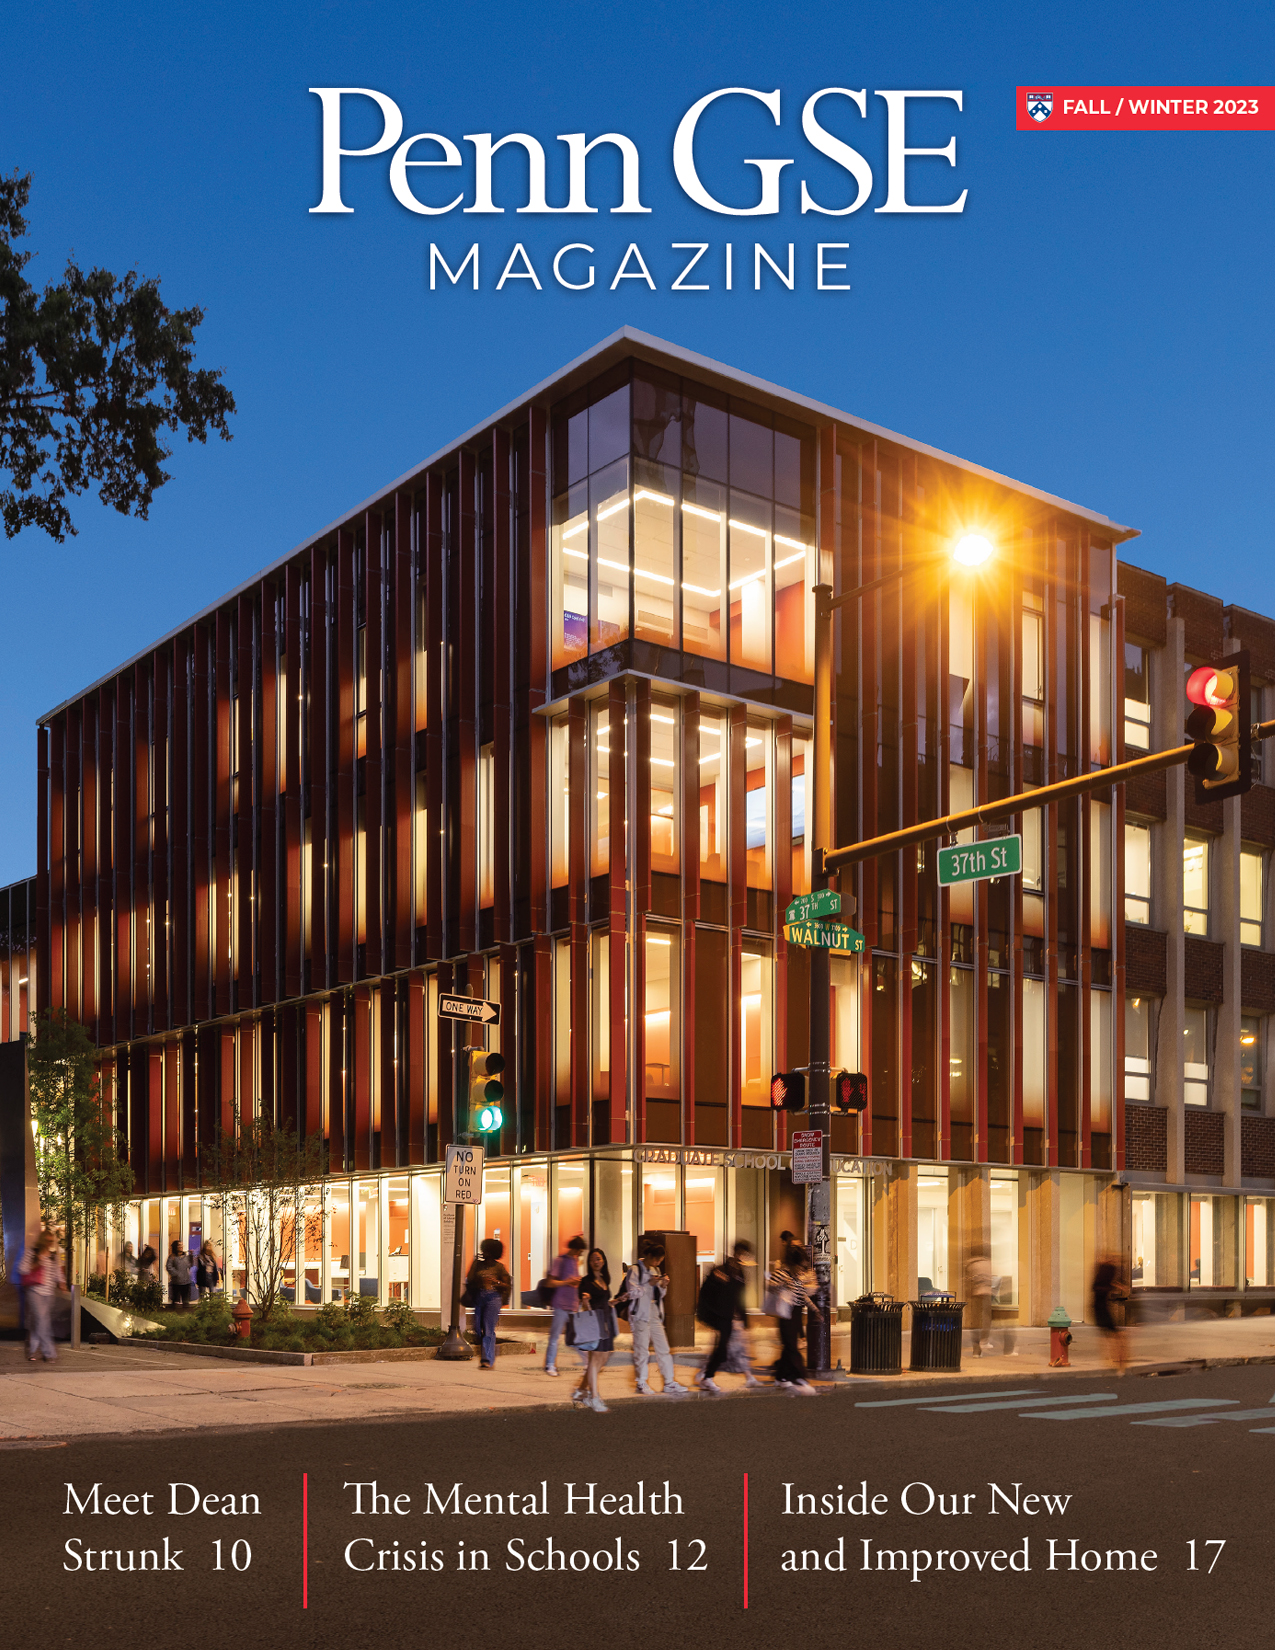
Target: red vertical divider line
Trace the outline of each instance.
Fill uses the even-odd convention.
[[[303,1472],[303,1489],[302,1493],[303,1507],[303,1522],[302,1535],[303,1557],[302,1597],[302,1610],[308,1609],[308,1474]]]
[[[743,1507],[744,1538],[743,1561],[743,1607],[746,1611],[749,1606],[749,1539],[748,1516],[748,1474],[744,1473]]]

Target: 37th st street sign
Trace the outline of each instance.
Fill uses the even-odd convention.
[[[938,883],[942,886],[1017,874],[1022,870],[1022,835],[1013,835],[938,849]]]
[[[839,915],[841,911],[841,895],[833,889],[824,889],[795,897],[786,909],[785,920],[786,924],[801,924]]]

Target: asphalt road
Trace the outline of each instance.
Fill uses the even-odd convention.
[[[5,1530],[3,1644],[10,1650],[67,1643],[166,1647],[475,1645],[516,1647],[601,1642],[618,1646],[870,1645],[884,1650],[1000,1644],[1019,1650],[1112,1638],[1122,1647],[1269,1645],[1267,1594],[1275,1539],[1268,1508],[1275,1469],[1275,1367],[1250,1366],[1155,1378],[970,1381],[941,1390],[880,1382],[806,1399],[776,1395],[619,1403],[605,1416],[554,1408],[435,1419],[90,1440],[0,1448],[0,1500]],[[114,1554],[166,1553],[181,1571],[117,1573]],[[208,1511],[173,1514],[171,1483],[196,1486]],[[601,1497],[636,1495],[643,1484],[644,1511],[605,1510]],[[135,1513],[106,1511],[106,1496],[147,1496]],[[786,1513],[827,1496],[832,1510]],[[552,1551],[571,1569],[537,1568]],[[368,1510],[373,1481],[385,1510]]]

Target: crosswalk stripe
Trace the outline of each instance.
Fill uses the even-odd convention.
[[[1217,1421],[1244,1421],[1271,1417],[1271,1409],[1267,1407],[1258,1409],[1227,1411],[1215,1414],[1166,1417],[1133,1422],[1132,1425],[1145,1426],[1186,1427],[1207,1425]],[[1275,1430],[1275,1429],[1250,1429],[1254,1430]]]
[[[1238,1400],[1222,1400],[1211,1398],[1194,1398],[1135,1404],[1126,1404],[1096,1410],[1088,1409],[1067,1409],[1060,1411],[1038,1411],[1023,1418],[1061,1420],[1071,1420],[1097,1417],[1102,1418],[1193,1408],[1216,1408],[1219,1403],[1237,1403]]]
[[[1008,1392],[973,1394],[962,1392],[945,1395],[939,1394],[932,1394],[921,1397],[891,1400],[857,1401],[855,1407],[872,1408],[914,1406],[923,1406],[942,1403],[967,1402],[978,1399],[1000,1397],[1023,1397],[1040,1389],[1012,1389]]]
[[[1116,1394],[1110,1393],[1083,1395],[1023,1398],[986,1402],[948,1405],[935,1413],[978,1413],[1005,1409],[1022,1410],[1030,1407],[1065,1404],[1083,1404],[1114,1401]]]

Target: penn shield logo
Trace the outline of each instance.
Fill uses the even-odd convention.
[[[1031,91],[1026,94],[1026,111],[1035,122],[1042,123],[1049,119],[1053,110],[1053,94],[1048,92]]]

